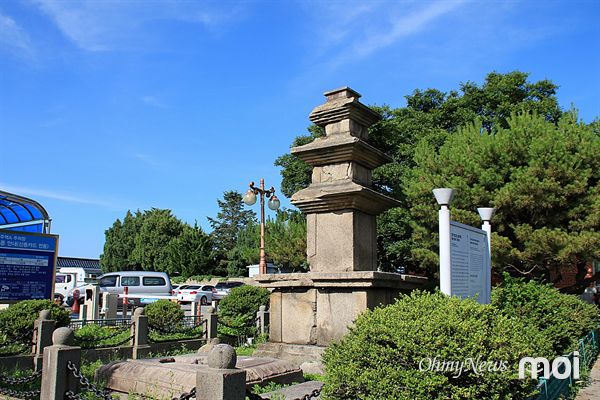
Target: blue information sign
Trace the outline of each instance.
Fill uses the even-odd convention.
[[[51,299],[53,292],[55,264],[56,262],[58,235],[46,235],[23,232],[0,230],[0,302],[10,302],[31,299]]]

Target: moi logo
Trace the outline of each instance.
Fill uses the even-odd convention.
[[[529,364],[529,371],[532,379],[537,379],[540,370],[539,366],[542,365],[543,378],[548,379],[552,372],[552,375],[559,379],[565,379],[571,376],[575,379],[579,379],[580,373],[579,352],[575,351],[573,354],[573,358],[572,362],[568,357],[558,357],[553,360],[551,366],[549,360],[543,357],[524,357],[519,362],[519,379],[525,379],[526,373],[526,364]]]

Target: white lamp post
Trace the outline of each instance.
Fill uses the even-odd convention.
[[[495,208],[486,207],[484,208],[476,208],[483,222],[482,230],[486,231],[488,240],[488,247],[491,255],[491,226],[490,222],[495,212]]]
[[[260,250],[259,273],[262,274],[267,274],[267,267],[265,251],[265,220],[264,199],[265,197],[269,198],[268,207],[272,210],[277,211],[280,205],[280,200],[274,194],[276,190],[272,187],[265,191],[264,179],[260,178],[260,187],[258,188],[254,187],[254,182],[251,182],[249,186],[250,188],[243,197],[244,203],[250,206],[255,204],[257,199],[258,194],[260,197],[260,211],[261,215],[260,230]]]
[[[486,282],[487,288],[486,292],[487,296],[485,304],[489,304],[491,300],[490,295],[491,297],[490,289],[491,291],[491,224],[490,222],[495,212],[495,208],[487,207],[482,208],[477,208],[479,214],[483,222],[482,226],[482,230],[486,231],[488,243],[489,269],[485,270],[490,274],[486,278]]]
[[[450,225],[450,211],[449,206],[455,194],[455,190],[448,188],[439,188],[435,189],[432,189],[437,202],[441,206],[439,212],[439,246],[440,268],[440,290],[447,295],[451,295],[451,248]]]

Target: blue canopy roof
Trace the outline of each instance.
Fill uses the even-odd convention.
[[[37,202],[28,198],[0,190],[0,229],[6,229],[16,231],[21,231],[43,233],[49,233],[50,227],[50,219],[46,210]]]

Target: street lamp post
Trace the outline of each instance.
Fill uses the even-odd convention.
[[[271,210],[277,211],[280,205],[280,201],[275,194],[275,190],[272,186],[269,190],[265,190],[264,179],[260,178],[260,187],[258,188],[254,186],[254,182],[250,182],[249,189],[243,197],[244,203],[250,206],[255,204],[257,199],[258,194],[260,198],[260,250],[259,273],[262,274],[267,274],[267,266],[265,252],[265,220],[264,199],[265,197],[269,199],[268,206]]]

